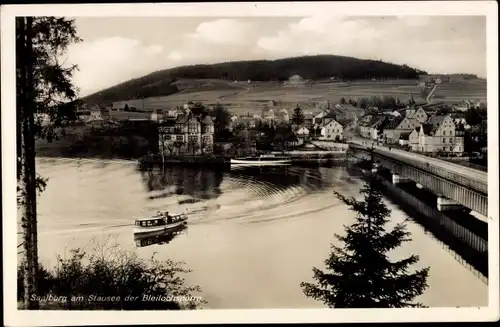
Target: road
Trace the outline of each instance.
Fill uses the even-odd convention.
[[[394,153],[400,156],[423,163],[428,163],[433,165],[433,166],[441,168],[462,176],[487,184],[488,180],[488,176],[487,172],[480,171],[475,169],[459,165],[438,159],[425,156],[415,153],[392,148],[390,150],[385,146],[377,145],[376,141],[353,136],[350,138],[350,142],[363,146],[367,147],[371,147],[373,145],[374,148],[384,151],[388,153]]]
[[[436,89],[439,85],[440,84],[434,84],[433,88],[432,89],[426,98],[426,101],[429,105],[431,102],[432,95],[434,94],[434,93]]]

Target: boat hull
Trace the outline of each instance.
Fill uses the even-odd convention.
[[[161,233],[166,233],[170,231],[174,231],[186,224],[187,224],[187,220],[182,220],[184,221],[181,221],[165,225],[158,226],[140,227],[134,227],[134,236],[138,236],[153,235]]]
[[[291,164],[291,160],[287,159],[277,160],[256,160],[236,159],[231,159],[231,162],[230,160],[231,165],[240,165],[263,166],[282,165],[286,165]]]

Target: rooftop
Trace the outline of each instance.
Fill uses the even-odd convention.
[[[404,132],[400,134],[400,139],[403,140],[409,140],[409,135],[410,137],[411,132]]]
[[[404,117],[402,116],[391,116],[388,120],[384,128],[387,129],[396,129],[404,119]]]

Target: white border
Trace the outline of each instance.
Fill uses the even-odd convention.
[[[113,324],[202,323],[285,322],[379,322],[480,321],[498,320],[500,315],[498,253],[499,246],[498,195],[498,14],[497,1],[375,2],[354,2],[234,3],[198,3],[150,4],[15,5],[1,6],[1,30],[2,150],[3,212],[4,296],[5,324],[9,326],[44,326]],[[128,17],[141,16],[219,16],[288,16],[301,17],[333,14],[338,15],[483,15],[487,16],[487,61],[488,67],[487,82],[489,117],[491,121],[488,125],[489,164],[489,193],[492,199],[489,206],[489,306],[481,308],[374,309],[334,309],[212,310],[156,312],[124,312],[18,311],[16,306],[14,285],[17,261],[16,246],[16,204],[14,187],[16,183],[15,172],[15,102],[15,88],[14,17],[22,15],[31,16],[124,16]]]

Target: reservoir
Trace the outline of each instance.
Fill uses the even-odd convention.
[[[354,222],[354,213],[332,194],[334,189],[347,196],[359,197],[358,192],[363,184],[361,177],[346,167],[316,167],[310,168],[292,167],[245,168],[228,170],[174,166],[167,167],[163,170],[137,171],[135,162],[116,160],[100,160],[37,158],[37,172],[48,180],[46,189],[38,198],[39,253],[41,262],[46,266],[54,266],[57,255],[69,254],[69,250],[76,247],[89,248],[95,242],[113,242],[148,259],[154,252],[158,258],[186,262],[185,267],[193,271],[185,276],[187,284],[200,286],[204,292],[200,294],[207,303],[204,307],[213,309],[288,308],[322,308],[324,304],[305,297],[300,286],[302,281],[312,282],[312,267],[323,269],[323,262],[329,256],[331,242],[336,242],[334,234],[343,234],[343,226]],[[488,285],[461,263],[438,241],[420,225],[390,201],[385,200],[392,212],[390,226],[406,220],[412,240],[390,254],[398,259],[416,253],[420,259],[415,268],[430,267],[427,291],[417,300],[430,307],[487,306]],[[138,247],[134,241],[133,228],[134,219],[147,217],[159,211],[182,212],[190,210],[188,229],[169,243]]]

